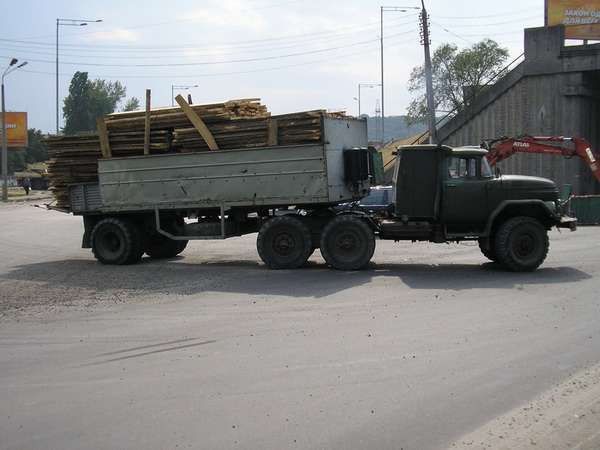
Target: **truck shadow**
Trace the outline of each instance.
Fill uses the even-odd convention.
[[[305,267],[295,270],[269,270],[261,263],[251,260],[203,261],[196,258],[178,257],[166,260],[156,260],[145,258],[138,264],[123,266],[104,266],[93,260],[62,260],[16,266],[0,277],[0,290],[15,304],[36,298],[39,302],[59,296],[64,302],[89,300],[93,302],[111,299],[140,299],[146,297],[187,296],[211,292],[235,294],[284,296],[296,298],[322,298],[372,283],[374,294],[381,282],[396,289],[417,289],[462,291],[476,289],[518,290],[527,285],[553,285],[576,282],[592,278],[590,274],[568,267],[543,267],[532,273],[514,273],[503,270],[493,263],[475,264],[426,264],[394,263],[378,264],[372,261],[364,270],[348,272],[330,269],[323,261],[310,260]]]
[[[495,263],[489,262],[480,264],[371,264],[370,269],[384,276],[397,277],[408,287],[412,289],[443,289],[459,291],[474,289],[519,289],[526,285],[549,285],[575,282],[593,278],[593,276],[574,268],[568,267],[540,267],[535,272],[514,273]]]

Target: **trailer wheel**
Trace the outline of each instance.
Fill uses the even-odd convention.
[[[357,270],[365,266],[371,259],[374,253],[375,247],[375,237],[372,229],[367,223],[358,217],[346,215],[339,215],[326,224],[323,230],[320,247],[321,253],[326,262],[335,269],[346,270]]]
[[[157,233],[148,237],[145,246],[145,252],[150,258],[160,259],[173,257],[179,255],[186,247],[189,241],[185,240],[174,240]]]
[[[188,240],[173,240],[155,231],[147,235],[144,247],[144,251],[149,257],[159,259],[173,257],[181,253],[186,247],[188,243]],[[180,226],[173,224],[165,227],[165,230],[170,233],[177,236],[182,234],[182,229]]]
[[[517,272],[521,272],[532,271],[539,267],[545,259],[547,255],[549,247],[549,241],[546,229],[539,221],[533,218],[525,216],[520,216],[509,219],[501,225],[496,236],[495,243],[495,253],[497,260],[511,270]]]
[[[92,251],[95,257],[100,263],[116,265],[131,264],[137,262],[141,257],[143,253],[143,246],[139,228],[133,221],[123,218],[103,218],[95,226],[92,231],[91,237]]]
[[[257,250],[263,262],[271,269],[294,269],[303,265],[309,258],[313,250],[312,236],[308,227],[297,218],[290,215],[271,218],[261,228],[258,234],[257,241]]]

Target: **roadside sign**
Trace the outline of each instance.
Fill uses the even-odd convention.
[[[5,120],[6,124],[6,131],[7,147],[24,147],[28,146],[27,125],[27,112],[5,112],[6,116]],[[1,126],[1,121],[0,124],[0,139],[4,131]]]

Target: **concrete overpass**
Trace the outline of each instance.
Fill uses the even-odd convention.
[[[438,142],[452,146],[480,144],[483,140],[505,136],[515,137],[524,134],[546,136],[578,136],[587,138],[597,152],[600,146],[600,44],[565,46],[564,26],[525,29],[525,60],[476,98],[467,107],[438,129]],[[600,194],[600,186],[587,166],[578,158],[568,160],[561,157],[530,154],[518,154],[502,162],[500,166],[503,173],[534,175],[552,179],[560,186],[567,184],[572,185],[572,194]]]

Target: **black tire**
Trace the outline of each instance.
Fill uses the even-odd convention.
[[[344,270],[357,270],[363,268],[371,259],[374,253],[375,247],[375,236],[373,231],[369,225],[363,220],[355,216],[343,215],[339,215],[326,224],[322,232],[320,250],[322,255],[326,262],[335,269]]]
[[[158,233],[154,233],[148,238],[145,245],[145,252],[150,258],[160,259],[173,257],[179,255],[186,247],[189,241],[185,240],[174,240]]]
[[[495,253],[498,261],[511,270],[517,272],[523,272],[532,271],[538,268],[543,262],[547,255],[549,247],[549,241],[546,229],[539,221],[533,218],[525,216],[520,216],[509,219],[501,225],[496,236],[495,245]]]
[[[297,218],[289,215],[272,218],[265,222],[258,233],[257,242],[257,250],[262,261],[271,269],[294,269],[304,265],[312,253],[313,249],[312,236],[308,227]]]
[[[160,259],[173,257],[181,253],[186,247],[188,243],[188,240],[173,240],[155,231],[148,235],[144,246],[144,250],[147,255],[152,258]],[[171,234],[176,235],[181,235],[181,227],[175,225],[165,226],[165,230]]]
[[[92,251],[96,259],[103,264],[119,265],[135,263],[140,259],[143,253],[143,246],[139,228],[133,221],[123,218],[103,218],[93,228],[91,236]]]

